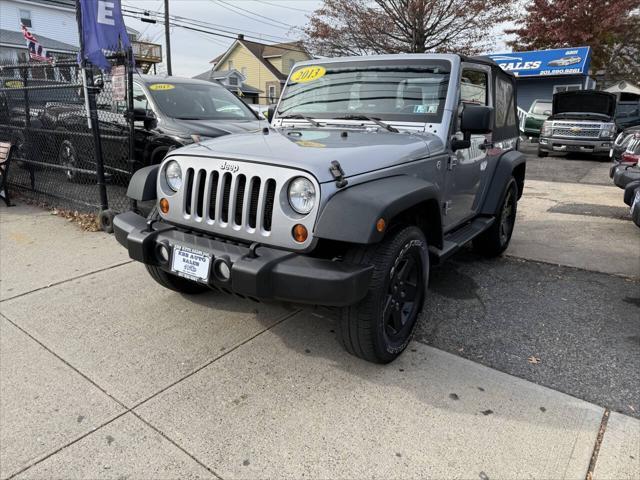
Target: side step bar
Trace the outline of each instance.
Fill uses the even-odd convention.
[[[429,250],[430,254],[437,263],[441,263],[457,251],[464,245],[489,228],[495,221],[495,217],[478,217],[469,223],[445,235],[442,250],[433,246],[429,246]]]

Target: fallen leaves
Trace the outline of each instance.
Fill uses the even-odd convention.
[[[77,211],[66,210],[54,208],[51,212],[51,214],[67,219],[68,221],[76,224],[85,231],[96,232],[100,230],[96,214],[92,213],[82,213]]]

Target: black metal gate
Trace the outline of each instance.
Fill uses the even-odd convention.
[[[130,82],[129,67],[124,57],[112,59],[120,67],[111,71],[124,72],[124,87],[120,79],[93,69],[86,72],[87,86],[95,98],[97,122],[89,123],[84,98],[83,72],[76,62],[38,63],[0,65],[0,140],[9,140],[14,144],[13,165],[9,176],[10,187],[35,201],[55,207],[86,212],[96,212],[107,209],[122,211],[131,207],[125,193],[134,165],[131,159],[133,129],[126,113],[129,109]]]

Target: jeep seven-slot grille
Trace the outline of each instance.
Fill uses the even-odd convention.
[[[276,189],[276,180],[271,178],[264,180],[257,176],[251,176],[216,171],[208,172],[203,169],[196,170],[190,168],[186,170],[185,181],[185,213],[197,220],[204,219],[224,227],[230,224],[236,227],[255,229],[261,228],[267,232],[271,231]]]

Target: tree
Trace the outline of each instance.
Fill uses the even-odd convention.
[[[511,18],[512,3],[504,0],[324,0],[323,5],[313,13],[304,29],[307,45],[317,54],[330,56],[412,52],[457,52],[469,54],[479,53],[492,44],[490,32],[495,26]]]
[[[615,81],[624,79],[640,82],[640,0],[532,0],[526,7],[524,12],[515,22],[521,26],[505,32],[509,34],[515,34],[517,38],[507,43],[517,50],[556,48],[575,46],[590,46],[592,50],[592,59],[591,68],[605,86]]]

